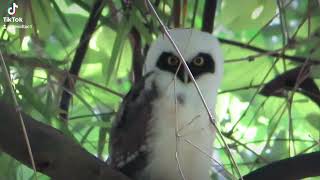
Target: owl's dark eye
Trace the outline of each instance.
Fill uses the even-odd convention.
[[[206,53],[200,53],[194,57],[190,63],[189,66],[190,69],[195,78],[199,77],[204,74],[209,73],[214,73],[215,71],[215,63],[211,55]]]
[[[171,55],[173,56],[169,56],[167,60],[168,65],[173,66],[177,66],[179,63],[179,59],[175,56]]]
[[[174,53],[170,52],[165,52],[161,53],[157,61],[156,65],[160,70],[164,71],[169,72],[177,76],[181,81],[181,82],[185,82],[186,81],[185,74],[186,72],[184,66],[179,66],[180,62],[180,59]],[[204,74],[210,73],[214,73],[215,71],[215,63],[211,55],[207,53],[200,53],[198,54],[191,58],[190,57],[191,61],[188,61],[190,59],[187,59],[187,63],[188,66],[193,75],[196,79],[203,75]],[[187,83],[191,82],[191,78],[187,79]]]
[[[192,62],[194,64],[192,65],[198,66],[199,66],[199,67],[204,65],[205,63],[205,61],[203,57],[199,56],[195,58],[194,58]]]

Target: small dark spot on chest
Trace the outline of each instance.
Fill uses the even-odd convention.
[[[178,104],[183,105],[185,104],[185,96],[181,94],[178,94],[177,96],[177,100]]]

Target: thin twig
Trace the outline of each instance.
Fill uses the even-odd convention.
[[[176,80],[177,74],[181,66],[181,61],[178,67],[173,80],[174,86],[174,94],[175,100],[174,98],[175,108],[175,120],[176,124],[175,129],[176,147],[175,158],[177,162],[179,172],[182,179],[184,180],[186,179],[183,173],[182,168],[180,162],[178,153],[179,153],[178,149],[179,149],[180,138],[179,131],[179,123],[177,117],[177,107],[176,84]]]
[[[269,123],[270,124],[268,128],[271,129],[269,133],[268,134],[267,140],[265,145],[262,151],[260,152],[265,152],[265,151],[270,145],[271,138],[275,132],[276,129],[279,124],[282,117],[283,116],[286,109],[286,102],[282,103],[270,120]],[[274,127],[271,127],[272,123],[271,122],[275,119],[278,114],[279,113],[280,113],[279,117],[274,124]],[[254,163],[253,166],[249,169],[252,170],[256,167],[255,166]],[[254,160],[257,161],[257,160],[258,159]]]
[[[250,55],[246,57],[235,58],[229,59],[227,59],[223,62],[226,63],[231,63],[240,62],[247,61],[251,62],[256,60],[258,58],[264,56],[271,56],[271,54],[273,54],[282,50],[282,48],[278,49],[271,51],[264,52],[252,55]]]
[[[202,149],[198,146],[194,144],[188,139],[183,138],[183,140],[199,151],[201,153],[207,157],[212,161],[216,163],[218,166],[223,168],[223,170],[225,170],[227,176],[228,176],[233,179],[235,179],[233,175],[229,173],[226,169],[220,162],[215,159],[210,155],[207,153]]]
[[[231,129],[228,134],[232,134],[234,130],[236,127],[245,116],[249,109],[251,104],[253,103],[255,98],[259,93],[263,86],[265,81],[269,75],[272,71],[272,70],[275,66],[279,59],[280,58],[276,58],[276,59],[271,66],[261,82],[261,86],[257,88],[251,99],[250,99],[248,107],[246,109],[239,119],[238,119]]]
[[[218,38],[221,43],[230,45],[235,46],[253,51],[261,53],[267,53],[271,51],[258,47],[250,45],[236,41],[231,40],[222,38]],[[267,54],[268,56],[275,57],[282,57],[286,59],[287,60],[300,63],[304,63],[306,61],[306,57],[297,56],[285,55],[282,56],[282,54],[278,52],[274,52],[274,53]],[[310,57],[309,63],[314,64],[320,64],[320,60],[318,59],[311,59]]]
[[[187,179],[185,178],[183,173],[182,170],[180,162],[178,158],[178,151],[176,151],[175,156],[177,163],[179,171],[180,174],[182,179],[185,180]]]
[[[13,86],[10,75],[7,68],[5,61],[2,54],[2,52],[0,49],[1,62],[2,70],[4,71],[5,77],[9,86],[9,87],[13,100],[16,111],[18,114],[22,128],[23,133],[27,147],[31,162],[34,173],[34,176],[36,180],[38,180],[37,173],[37,171],[33,155],[31,146],[28,135],[23,118],[21,112],[21,108],[20,108],[14,91]]]
[[[80,77],[81,76],[77,76],[70,74],[69,75],[73,76],[74,79],[78,79],[78,80],[86,83],[101,89],[106,91],[121,98],[125,97],[124,96],[124,95],[111,89],[107,87],[105,87],[101,85],[96,83]]]
[[[94,117],[101,116],[106,116],[113,115],[116,113],[113,111],[111,112],[102,113],[96,114],[92,114],[82,115],[70,117],[69,120],[77,119],[86,118]]]
[[[291,138],[294,139],[293,133],[292,116],[291,111],[293,100],[294,95],[301,83],[302,83],[308,78],[309,74],[309,72],[306,73],[305,71],[306,71],[308,66],[308,62],[309,58],[308,58],[302,66],[299,72],[296,83],[295,84],[291,94],[288,98],[287,105],[288,110],[289,114],[289,139]],[[315,52],[316,51],[311,50],[309,57]],[[294,154],[296,154],[294,146],[294,141],[292,140],[294,150]],[[290,142],[292,142],[289,140],[289,156],[290,154]],[[315,47],[317,47],[316,45]]]
[[[231,136],[228,136],[229,139],[233,141],[237,144],[238,144],[249,151],[253,154],[259,159],[263,162],[266,163],[270,162],[269,161],[250,148],[245,144]]]
[[[245,90],[259,88],[265,84],[263,83],[264,84],[251,85],[243,87],[242,87],[231,89],[224,90],[219,92],[218,94],[222,94],[231,92]]]
[[[254,121],[255,120],[257,120],[258,119],[260,110],[263,109],[263,108],[265,104],[268,99],[267,97],[258,107],[256,111],[254,113],[251,119],[247,125],[246,124],[246,128],[244,132],[248,132],[248,130],[251,125]],[[243,133],[241,137],[238,139],[242,139],[244,137],[245,133]]]
[[[171,36],[167,28],[162,21],[158,15],[156,11],[150,1],[151,0],[145,0],[147,3],[149,8],[147,9],[151,9],[153,13],[157,19],[161,26],[164,31],[165,34],[171,43],[174,47],[174,48],[177,52],[180,58],[179,58],[188,74],[192,81],[204,106],[207,112],[210,121],[216,130],[217,130],[218,134],[223,142],[223,143],[225,146],[232,162],[233,163],[239,177],[243,180],[242,176],[233,156],[228,145],[223,137],[222,133],[221,132],[218,128],[207,104],[196,81],[191,72],[182,54],[174,41]]]

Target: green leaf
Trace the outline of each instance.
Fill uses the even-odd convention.
[[[310,113],[306,116],[306,120],[316,129],[320,129],[320,113],[314,112],[315,113]]]
[[[49,108],[50,104],[44,104],[39,96],[38,95],[40,94],[35,93],[35,92],[31,87],[20,85],[16,85],[16,88],[21,94],[28,104],[32,105],[36,111],[37,110],[44,118],[43,121],[49,122],[52,116],[52,112],[48,111],[48,106]]]
[[[11,180],[16,180],[17,178],[17,176],[16,171],[17,171],[20,164],[20,163],[15,160],[5,153],[2,153],[0,150],[0,179]]]
[[[63,23],[70,32],[72,32],[72,29],[69,24],[65,16],[61,10],[58,5],[55,1],[56,0],[50,0],[50,1],[53,5],[53,6],[56,11],[56,12],[62,21]]]

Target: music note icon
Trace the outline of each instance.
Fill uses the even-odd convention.
[[[16,3],[13,3],[11,7],[8,8],[8,14],[12,16],[13,15],[16,13],[16,8],[17,10],[18,6]]]

